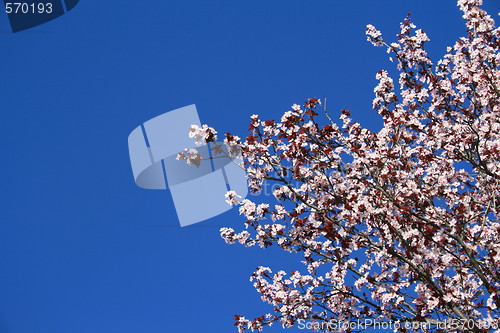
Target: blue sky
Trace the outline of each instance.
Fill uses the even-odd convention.
[[[180,229],[169,191],[145,191],[134,184],[128,156],[127,136],[136,126],[164,112],[195,103],[202,121],[223,132],[230,131],[244,137],[250,114],[258,113],[264,118],[277,118],[294,103],[302,103],[307,97],[328,97],[329,111],[336,116],[344,108],[351,110],[354,118],[373,130],[381,124],[371,106],[376,71],[393,68],[384,50],[370,45],[363,34],[367,23],[376,25],[390,41],[407,12],[412,12],[414,22],[430,36],[429,50],[435,59],[466,30],[454,1],[387,1],[277,0],[185,1],[155,0],[138,2],[81,0],[78,6],[60,18],[24,32],[12,34],[5,14],[0,13],[0,113],[2,162],[0,166],[0,333],[153,333],[236,332],[232,318],[235,313],[253,317],[269,310],[247,279],[258,264],[286,270],[301,268],[294,256],[272,249],[265,250],[226,245],[217,232],[221,226],[241,227],[244,221],[234,210],[197,225]],[[498,1],[485,0],[485,7],[493,14],[500,12]]]

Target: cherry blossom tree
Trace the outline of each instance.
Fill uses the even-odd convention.
[[[286,251],[303,254],[304,271],[274,272],[268,267],[258,267],[251,278],[263,301],[272,305],[273,312],[251,320],[236,314],[235,324],[240,332],[251,330],[261,331],[274,322],[289,328],[307,321],[314,331],[359,332],[367,327],[348,324],[355,322],[392,322],[397,332],[500,332],[500,185],[500,30],[489,15],[480,8],[481,0],[458,0],[467,28],[467,35],[458,40],[436,64],[430,60],[424,46],[429,39],[422,30],[417,30],[409,16],[402,22],[396,43],[387,43],[375,27],[368,25],[366,31],[368,40],[375,45],[387,48],[399,71],[398,90],[386,71],[378,72],[373,107],[383,119],[383,128],[376,133],[351,120],[349,111],[342,110],[338,124],[332,119],[319,99],[309,98],[303,106],[295,105],[278,120],[261,120],[258,115],[252,115],[248,137],[243,140],[229,133],[225,134],[219,154],[242,155],[250,190],[258,193],[266,182],[274,185],[275,204],[242,199],[233,191],[226,193],[228,204],[237,205],[247,221],[242,231],[222,227],[221,234],[226,242],[261,247],[277,246]],[[201,144],[217,141],[217,133],[211,126],[192,127],[190,135]],[[187,151],[178,156],[196,164],[200,156]],[[406,324],[416,322],[426,324],[418,327]]]

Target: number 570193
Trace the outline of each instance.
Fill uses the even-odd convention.
[[[45,3],[37,3],[39,4],[32,3],[28,3],[16,2],[12,3],[8,1],[5,5],[7,15],[8,14],[50,14],[53,10],[53,6],[51,2]]]

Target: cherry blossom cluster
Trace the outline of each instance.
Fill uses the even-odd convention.
[[[213,128],[206,125],[199,126],[197,125],[191,125],[190,129],[189,130],[189,137],[194,139],[197,146],[201,146],[204,145],[209,142],[213,142],[217,140],[217,133]]]
[[[193,148],[187,149],[187,148],[182,152],[178,153],[176,159],[178,160],[182,160],[180,159],[186,160],[187,164],[190,165],[194,165],[199,167],[203,159],[201,155],[198,151],[197,149]]]
[[[439,324],[451,319],[475,323],[464,328],[463,332],[493,332],[500,323],[500,96],[500,30],[490,16],[480,8],[481,0],[458,0],[467,28],[467,35],[458,40],[437,63],[431,61],[425,49],[429,37],[414,25],[409,16],[402,22],[396,43],[387,44],[377,29],[369,24],[366,33],[369,41],[388,50],[400,73],[396,83],[384,70],[378,72],[373,107],[383,120],[383,128],[375,133],[352,120],[349,110],[342,110],[338,122],[334,122],[318,98],[310,98],[301,106],[296,104],[278,120],[263,120],[257,115],[250,116],[249,135],[243,140],[227,132],[224,141],[231,151],[242,155],[250,190],[258,193],[265,182],[275,184],[274,203],[265,198],[260,202],[240,198],[233,190],[226,195],[228,203],[237,207],[246,220],[244,231],[221,228],[221,236],[229,243],[263,247],[276,246],[303,256],[304,271],[276,272],[267,267],[259,267],[251,278],[263,301],[272,306],[273,312],[254,319],[235,315],[235,324],[241,333],[247,330],[260,331],[275,322],[291,328],[300,320],[349,322],[362,319],[429,323],[424,332],[445,332]],[[205,125],[192,129],[192,136],[201,143],[215,140],[216,131]],[[345,325],[339,332],[352,332],[351,326]],[[402,324],[398,332],[412,331]]]

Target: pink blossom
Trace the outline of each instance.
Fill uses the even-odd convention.
[[[221,235],[226,242],[263,247],[276,246],[301,256],[303,268],[274,273],[269,267],[259,267],[251,278],[263,301],[271,305],[272,313],[250,320],[238,314],[234,320],[239,331],[260,330],[274,322],[292,328],[300,318],[317,321],[379,319],[438,323],[443,318],[480,323],[498,323],[500,319],[500,159],[500,33],[493,20],[480,6],[481,0],[458,0],[469,32],[450,47],[440,62],[432,62],[423,46],[430,38],[412,22],[409,16],[401,23],[396,43],[386,43],[377,29],[369,24],[366,31],[367,39],[375,45],[386,47],[400,72],[397,89],[387,70],[377,72],[373,107],[383,120],[383,127],[375,133],[353,120],[348,110],[341,110],[339,126],[322,108],[318,98],[310,98],[301,106],[295,104],[277,120],[262,120],[256,115],[251,116],[250,133],[244,141],[228,133],[225,140],[243,159],[250,189],[257,193],[264,184],[273,186],[273,196],[260,203],[245,199],[240,202],[235,192],[226,194],[229,204],[239,204],[239,212],[246,217],[246,230],[238,233],[231,228],[221,228]],[[216,131],[205,125],[192,129],[191,136],[201,142],[213,139]],[[179,157],[186,159],[197,152],[184,151]],[[493,330],[482,330],[474,328],[473,332],[489,332]]]

